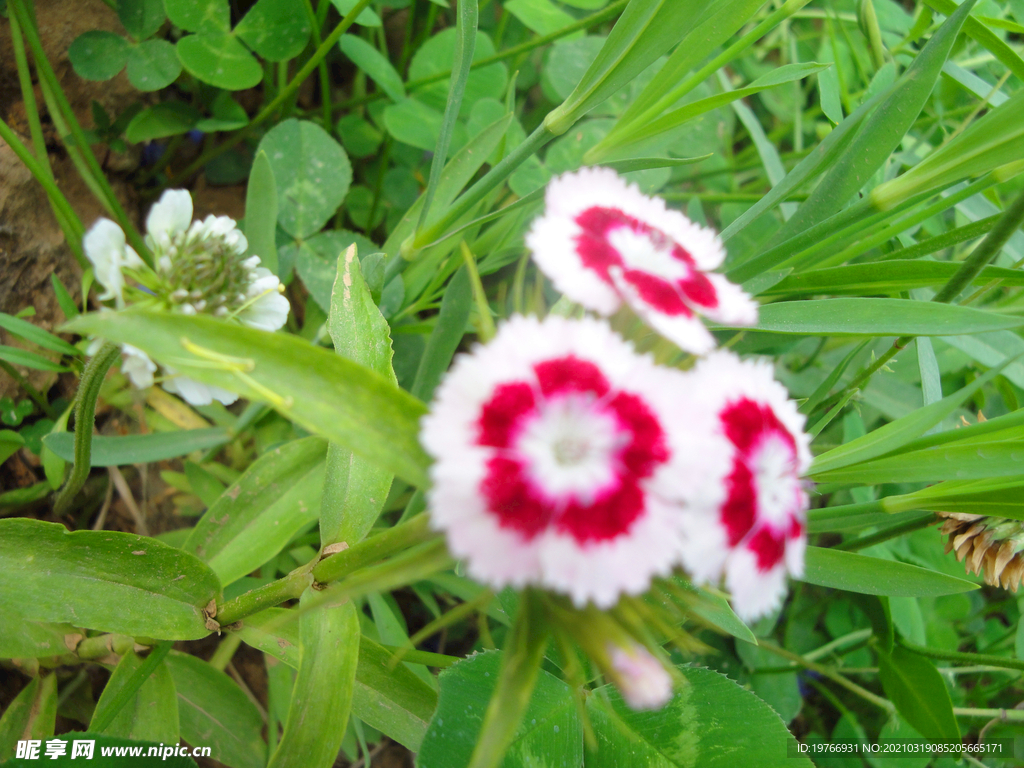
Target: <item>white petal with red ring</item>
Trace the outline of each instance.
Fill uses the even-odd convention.
[[[620,269],[613,268],[610,273],[615,284],[621,294],[634,312],[657,332],[674,343],[682,349],[697,355],[707,354],[716,348],[716,339],[697,316],[687,307],[677,314],[669,314],[645,300],[634,286],[626,281]]]
[[[717,581],[724,576],[738,614],[751,619],[773,609],[785,593],[785,574],[801,575],[806,542],[804,523],[807,498],[800,479],[810,465],[809,437],[803,432],[804,419],[782,385],[775,381],[770,363],[742,361],[730,353],[719,352],[700,362],[693,371],[695,395],[707,411],[715,415],[717,440],[729,446],[731,457],[706,476],[690,508],[701,513],[688,515],[688,539],[683,548],[683,562],[696,581]]]
[[[757,324],[759,305],[739,286],[731,282],[723,275],[711,273],[706,276],[713,286],[718,302],[716,307],[700,307],[697,311],[714,321],[727,325],[750,326]]]
[[[431,412],[423,420],[421,442],[436,460],[431,471],[430,514],[434,526],[446,532],[453,553],[466,559],[470,574],[494,586],[537,584],[570,594],[578,605],[592,600],[602,606],[612,605],[622,593],[643,591],[654,574],[667,572],[677,560],[682,520],[679,488],[691,476],[708,470],[693,458],[693,443],[675,432],[687,424],[686,375],[659,370],[599,321],[550,317],[543,322],[517,316],[504,325],[491,343],[459,358],[439,389]]]

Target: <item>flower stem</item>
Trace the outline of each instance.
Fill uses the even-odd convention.
[[[991,655],[938,650],[921,646],[907,642],[901,639],[900,644],[908,650],[923,656],[940,660],[964,663],[974,665],[983,665],[1024,671],[1024,661],[1005,657]]]
[[[76,399],[75,418],[74,464],[66,483],[57,496],[54,506],[54,514],[61,515],[68,511],[72,502],[86,481],[91,467],[91,448],[95,409],[101,385],[108,370],[120,354],[120,346],[108,341],[84,368]]]

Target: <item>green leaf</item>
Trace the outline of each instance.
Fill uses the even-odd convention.
[[[311,29],[309,18],[294,0],[259,0],[250,9],[234,29],[234,33],[249,47],[266,60],[278,62],[293,58],[302,52],[309,40]]]
[[[945,284],[959,268],[959,263],[924,260],[896,260],[848,265],[812,270],[787,276],[772,286],[760,292],[761,296],[838,295],[856,295],[903,292],[916,288]],[[1024,273],[1018,270],[988,266],[975,278],[974,283],[987,283],[997,279],[1007,286],[1024,285]]]
[[[246,471],[205,513],[182,546],[182,550],[193,554],[208,564],[225,586],[255,570],[282,551],[296,534],[316,520],[321,501],[324,478],[325,442],[316,436],[287,443],[260,456]]]
[[[875,298],[833,298],[833,299],[782,302],[761,306],[757,325],[751,330],[790,334],[834,336],[898,336],[907,335],[940,336],[982,333],[1024,326],[1024,318],[984,311],[958,305],[903,299]]]
[[[287,718],[280,743],[268,762],[268,768],[330,768],[336,760],[348,721],[359,652],[359,613],[351,600],[337,605],[326,604],[303,612],[300,618],[300,660]],[[305,604],[313,590],[308,588],[299,605]]]
[[[351,166],[343,148],[318,125],[312,122],[289,119],[278,124],[264,136],[257,151],[266,151],[277,186],[278,204],[278,222],[285,231],[297,238],[307,238],[318,232],[334,214],[346,196],[352,179]]]
[[[362,721],[412,750],[418,750],[437,703],[437,694],[403,664],[392,665],[393,655],[373,640],[363,636],[360,641],[359,656],[353,695],[352,713]],[[299,664],[299,644],[297,612],[278,608],[270,608],[247,618],[238,633],[245,642],[297,669]]]
[[[174,683],[166,664],[161,663],[147,678],[105,728],[96,730],[107,735],[140,741],[147,741],[176,744],[179,737],[178,726],[179,722],[178,703]],[[106,717],[106,710],[122,688],[142,665],[144,661],[133,651],[129,650],[116,666],[97,703],[90,726],[92,730],[98,720]]]
[[[19,433],[9,430],[0,430],[0,465],[16,452],[25,445],[25,440]]]
[[[971,480],[1018,475],[1021,470],[1021,461],[1024,457],[1024,439],[1003,442],[942,445],[882,458],[826,472],[816,473],[815,477],[819,482],[873,485],[892,482],[933,482],[943,480]]]
[[[43,356],[15,347],[0,345],[0,359],[12,364],[40,370],[59,372],[65,372],[69,369],[51,361]]]
[[[80,317],[67,327],[138,347],[158,361],[171,362],[184,375],[236,391],[246,398],[269,402],[281,413],[308,430],[321,435],[386,468],[415,486],[425,485],[427,459],[417,440],[419,419],[426,410],[422,403],[372,372],[323,349],[319,349],[297,337],[228,324],[218,319],[199,316],[187,317],[154,312],[130,311],[114,313],[96,313]],[[210,354],[245,360],[243,376],[227,364],[225,368],[210,367]],[[200,357],[183,346],[184,338],[190,347],[204,350]]]
[[[848,148],[832,166],[807,199],[776,235],[773,242],[782,242],[840,211],[857,193],[897,147],[917,118],[930,95],[959,32],[975,0],[966,0],[960,7],[935,33],[867,120]]]
[[[55,273],[51,274],[51,281],[56,297],[58,303],[66,319],[71,320],[80,313],[75,301]]]
[[[503,9],[510,13],[521,22],[528,29],[540,35],[548,35],[574,23],[574,18],[549,0],[509,0],[503,5]]]
[[[247,113],[230,95],[227,91],[220,91],[214,99],[211,106],[212,117],[200,119],[196,126],[199,131],[209,132],[233,130],[246,126],[249,121]],[[275,215],[270,221],[272,226],[276,226],[276,210]],[[247,208],[246,213],[246,222],[250,221]],[[253,178],[250,174],[250,185]],[[271,176],[271,185],[273,181]]]
[[[440,696],[437,709],[421,745],[417,763],[420,768],[461,768],[468,765],[486,709],[497,681],[503,654],[493,651],[476,654],[442,671],[439,678]],[[502,764],[506,768],[524,768],[541,765],[579,766],[583,763],[582,744],[582,729],[573,692],[566,684],[542,669],[524,715]]]
[[[756,643],[756,637],[747,625],[736,615],[728,601],[724,597],[708,592],[704,589],[689,587],[688,592],[687,610],[694,615],[705,622],[741,640],[751,643]]]
[[[125,138],[132,143],[142,143],[155,139],[186,133],[194,128],[201,117],[200,113],[188,104],[176,102],[165,102],[146,108],[133,117],[126,129]]]
[[[326,230],[306,240],[282,247],[280,253],[280,269],[283,275],[294,266],[310,294],[325,313],[329,313],[333,288],[337,273],[337,259],[351,244],[356,244],[360,252],[368,254],[376,250],[376,246],[362,235],[342,229],[343,230]]]
[[[437,320],[426,345],[410,393],[428,403],[442,376],[448,368],[465,332],[473,300],[472,289],[468,270],[463,266],[456,271],[445,290]]]
[[[208,507],[216,503],[226,487],[215,475],[196,462],[186,460],[184,466],[186,478],[191,491]]]
[[[1024,79],[1024,63],[1015,51],[981,21],[972,17],[968,17],[964,26],[965,32],[984,46],[1005,66],[1020,79]],[[927,0],[927,4],[939,12],[948,16],[955,12],[956,4],[951,0]]]
[[[262,67],[230,31],[203,31],[197,34],[182,37],[177,43],[176,48],[179,59],[186,70],[201,81],[228,90],[241,90],[253,87],[262,80]]]
[[[223,445],[231,440],[231,435],[226,428],[212,428],[122,436],[95,435],[92,442],[91,467],[121,466],[136,463],[150,463],[185,455],[197,450],[206,450]],[[47,434],[43,439],[43,445],[65,461],[74,462],[74,434],[67,432]]]
[[[804,574],[800,580],[811,584],[864,594],[898,597],[927,597],[965,592],[978,589],[978,584],[912,565],[839,550],[809,546],[806,551]]]
[[[145,92],[161,90],[175,81],[182,71],[182,65],[178,58],[175,47],[166,40],[156,39],[146,41],[132,48],[127,61],[127,70],[128,78],[132,85],[138,89]]]
[[[879,650],[878,657],[880,680],[887,697],[891,700],[904,719],[925,738],[942,741],[960,742],[961,736],[948,690],[942,677],[931,661],[900,646],[895,646],[890,655]]]
[[[602,102],[636,77],[660,56],[679,41],[679,31],[692,28],[711,3],[707,0],[680,2],[676,0],[631,0],[613,28],[599,54],[565,102],[546,116],[544,124],[552,134],[562,134],[583,115]]]
[[[171,673],[177,693],[181,736],[184,741],[196,745],[209,746],[217,761],[233,768],[265,768],[267,749],[261,735],[263,720],[256,707],[236,684],[224,673],[217,670],[197,657],[178,652],[171,652],[164,662]]]
[[[174,25],[188,31],[228,31],[230,27],[230,10],[228,0],[163,0],[166,13]]]
[[[62,339],[25,320],[0,312],[0,327],[15,335],[47,349],[60,353],[77,357],[81,354],[78,349]]]
[[[273,170],[265,151],[260,150],[254,160],[248,183],[246,197],[245,235],[248,242],[247,256],[260,256],[260,265],[278,275],[279,269],[276,241],[276,229],[278,214],[278,203],[276,182]]]
[[[102,531],[80,531],[69,534],[62,525],[20,518],[0,520],[0,603],[17,613],[38,621],[64,622],[101,631],[179,640],[197,639],[208,635],[202,610],[219,592],[220,586],[214,573],[195,557],[150,538],[125,533]]]
[[[388,106],[383,112],[383,122],[388,131],[396,140],[417,148],[432,151],[438,141],[443,121],[442,113],[414,98],[408,98],[396,104]]]
[[[814,476],[879,457],[905,446],[912,440],[919,437],[954,412],[965,400],[998,375],[1008,361],[1004,361],[1001,365],[987,372],[967,386],[937,402],[918,409],[863,436],[855,439],[816,457],[808,474]]]
[[[127,61],[130,46],[127,40],[119,35],[107,31],[93,30],[84,33],[74,40],[68,50],[68,56],[76,73],[82,78],[93,81],[106,81],[117,75],[124,67]]]
[[[26,687],[22,689],[8,707],[0,720],[0,753],[9,755],[14,754],[17,742],[24,739],[42,739],[54,735],[57,706],[57,679],[55,674],[49,674],[41,677],[34,677]]]
[[[788,757],[789,750],[795,747],[795,740],[777,714],[762,700],[723,675],[703,668],[684,667],[679,669],[687,684],[678,688],[674,697],[659,711],[636,711],[629,708],[613,686],[605,686],[587,698],[587,710],[597,738],[597,751],[587,751],[585,765],[589,768],[688,768],[695,765],[704,768],[776,768],[784,765],[796,768],[812,768],[811,761],[802,757]]]
[[[627,134],[615,142],[603,142],[602,147],[609,150],[622,148],[660,135],[675,129],[689,120],[737,100],[783,84],[793,82],[828,69],[830,65],[812,62],[784,65],[753,81],[748,86],[691,102],[656,119],[634,128]]]
[[[163,0],[117,0],[116,9],[120,22],[128,32],[135,40],[142,41],[156,33],[162,25],[166,18]]]
[[[369,43],[357,36],[351,34],[340,37],[339,47],[352,62],[363,71],[396,103],[402,101],[406,96],[401,77],[387,58]]]
[[[70,624],[29,620],[11,608],[5,614],[5,620],[0,627],[0,658],[31,658],[59,656],[69,651],[69,643],[73,644],[83,636]]]
[[[389,327],[372,298],[362,276],[356,246],[352,245],[338,259],[337,273],[327,325],[337,354],[370,369],[397,387],[397,381],[392,365],[393,354]],[[321,543],[326,545],[342,541],[353,544],[363,539],[381,512],[393,479],[392,474],[336,445],[328,450],[327,471],[320,517]]]
[[[455,60],[460,32],[456,27],[450,27],[434,35],[421,46],[414,55],[409,67],[408,80],[417,80],[449,73]],[[462,118],[468,118],[474,105],[483,98],[503,99],[508,81],[506,66],[501,61],[485,66],[472,68],[467,78],[460,111]],[[416,88],[412,94],[418,100],[440,112],[446,108],[452,80],[449,76],[442,80]],[[472,62],[494,56],[496,52],[494,44],[486,33],[477,30],[472,51]]]

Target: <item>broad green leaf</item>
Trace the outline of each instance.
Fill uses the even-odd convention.
[[[444,115],[439,111],[415,98],[407,98],[398,103],[387,107],[383,114],[383,121],[388,133],[398,141],[420,149],[432,151],[439,138]]]
[[[162,25],[166,18],[163,0],[117,0],[116,9],[120,22],[133,38],[139,41],[144,40],[157,32]]]
[[[10,363],[38,370],[65,372],[69,369],[50,360],[38,354],[16,347],[0,345],[0,359]]]
[[[265,768],[267,746],[261,736],[264,721],[256,707],[232,679],[195,656],[172,651],[164,663],[170,671],[177,692],[181,738],[191,744],[211,747],[211,754],[216,756],[216,760],[232,768]]]
[[[725,676],[711,670],[695,667],[683,667],[678,670],[688,683],[678,688],[673,698],[661,710],[637,711],[628,708],[615,688],[607,685],[587,698],[587,710],[597,738],[597,749],[586,753],[586,768],[688,768],[695,765],[704,768],[773,768],[791,765],[795,768],[812,768],[811,761],[802,757],[787,757],[796,742],[779,716],[766,703]]]
[[[11,430],[0,430],[0,465],[12,455],[25,445],[25,439],[18,433]]]
[[[467,269],[463,266],[456,271],[445,291],[436,323],[424,350],[410,393],[428,403],[443,374],[448,368],[465,332],[473,300],[471,283]]]
[[[613,28],[599,54],[565,102],[546,116],[544,123],[550,133],[558,135],[563,133],[585,114],[636,77],[660,56],[679,41],[680,31],[692,28],[711,4],[708,0],[681,2],[677,0],[631,0]]]
[[[424,737],[418,755],[418,768],[464,768],[469,762],[489,700],[497,682],[502,656],[500,652],[488,651],[474,655],[442,671],[439,678],[440,694],[437,710]],[[548,765],[580,766],[583,762],[582,745],[582,729],[573,692],[567,684],[541,669],[526,712],[502,764],[505,768],[523,768]]]
[[[227,31],[230,27],[230,10],[228,0],[164,0],[164,7],[167,15],[175,25],[189,31]]]
[[[325,604],[302,613],[300,619],[300,660],[287,718],[280,744],[268,762],[268,768],[330,768],[337,758],[351,707],[360,643],[359,614],[354,603],[348,600],[338,605]],[[302,597],[307,597],[313,590],[309,589]]]
[[[295,535],[315,521],[320,507],[324,478],[325,442],[315,436],[287,443],[260,456],[233,485],[207,510],[181,548],[207,563],[224,585],[230,584],[261,566],[282,551]]]
[[[0,312],[0,327],[13,334],[49,350],[76,357],[81,354],[78,349],[62,339],[29,322],[5,313]]]
[[[365,27],[381,27],[382,23],[381,19],[371,8],[367,7],[360,12],[356,19],[356,23]],[[355,7],[357,0],[330,0],[341,16],[344,17]]]
[[[629,133],[613,143],[603,142],[602,146],[610,150],[618,150],[636,143],[647,140],[672,130],[700,115],[773,87],[799,80],[827,69],[831,65],[812,62],[806,63],[784,65],[755,80],[745,87],[725,92],[703,99],[691,102],[658,118],[631,129]]]
[[[0,520],[0,603],[19,614],[36,621],[62,622],[102,631],[178,640],[196,639],[208,635],[202,609],[219,594],[219,584],[213,572],[195,557],[147,537],[118,532],[82,531],[70,533],[60,524],[17,518]]]
[[[833,298],[835,299],[780,302],[761,307],[757,324],[752,330],[789,334],[836,336],[894,336],[911,335],[937,336],[982,333],[1024,326],[1024,319],[952,304],[902,299],[876,298]]]
[[[177,744],[179,736],[179,725],[178,703],[174,683],[166,664],[161,663],[115,716],[108,726],[99,731],[107,735],[140,741],[148,741]],[[133,651],[129,650],[117,665],[103,690],[93,715],[90,728],[102,717],[117,693],[143,664],[143,660]]]
[[[185,455],[197,450],[205,450],[225,444],[231,440],[230,431],[222,427],[122,436],[95,435],[92,442],[91,467],[120,466],[136,463],[150,463]],[[43,439],[43,445],[65,461],[74,462],[74,434],[69,432],[47,434]]]
[[[961,28],[975,0],[965,0],[958,10],[938,29],[897,82],[887,91],[880,104],[865,121],[864,125],[843,154],[836,160],[808,198],[775,236],[773,242],[780,243],[837,213],[850,201],[891,154],[916,120],[929,96]],[[745,273],[735,278],[741,281],[753,275]]]
[[[884,691],[905,720],[925,738],[960,743],[961,736],[946,683],[931,661],[898,645],[892,649],[891,655],[883,652],[878,652],[879,674]]]
[[[360,639],[359,656],[352,702],[352,713],[362,721],[412,750],[418,750],[437,703],[437,694],[403,664],[392,665],[393,655],[371,639],[364,636]],[[278,608],[272,608],[246,618],[238,633],[244,641],[296,669],[299,664],[299,638],[296,612]]]
[[[142,143],[155,139],[186,133],[194,127],[202,117],[198,110],[183,102],[172,101],[160,103],[139,112],[127,126],[125,134],[127,141],[134,143]]]
[[[197,34],[182,37],[176,44],[177,54],[184,68],[202,82],[229,90],[243,90],[257,85],[262,80],[262,68],[256,60],[230,31],[203,31]]]
[[[559,8],[550,0],[509,0],[503,5],[503,9],[512,14],[516,18],[528,29],[540,35],[548,35],[574,23],[575,19],[565,11]]]
[[[705,622],[741,640],[751,643],[756,643],[756,638],[749,628],[735,613],[727,600],[720,595],[716,595],[699,588],[691,588],[687,605],[687,610]]]
[[[250,48],[266,60],[278,62],[293,58],[302,52],[310,38],[311,29],[309,17],[299,9],[298,4],[292,0],[259,0],[248,11],[245,16],[234,29],[234,33]]]
[[[832,549],[808,546],[805,558],[804,574],[800,580],[811,584],[864,594],[898,597],[927,597],[965,592],[978,589],[976,584],[913,565]]]
[[[387,58],[372,45],[356,35],[348,34],[341,37],[339,41],[339,47],[346,56],[369,77],[396,103],[402,101],[406,95],[401,76]]]
[[[904,174],[872,190],[870,197],[877,208],[886,209],[919,192],[944,186],[954,181],[971,176],[977,176],[999,166],[1019,160],[1024,152],[1024,126],[1019,118],[1024,100],[1024,92],[1018,92],[1006,102],[988,112],[951,140],[945,143]]]
[[[334,214],[348,192],[352,177],[351,166],[342,146],[319,126],[312,122],[290,119],[276,125],[261,140],[258,151],[266,151],[277,186],[278,202],[278,222],[285,231],[297,238],[306,238],[318,232]]]
[[[42,739],[54,735],[57,706],[57,681],[56,674],[48,674],[41,677],[33,677],[27,686],[21,690],[5,711],[0,719],[0,754],[14,755],[17,741],[27,739]]]
[[[276,242],[276,229],[278,214],[277,189],[273,170],[265,151],[260,151],[255,157],[247,186],[246,201],[245,233],[248,244],[247,256],[259,256],[261,265],[275,274],[280,274],[279,269]]]
[[[82,638],[82,634],[71,624],[29,620],[16,612],[11,605],[5,609],[5,620],[0,626],[0,658],[30,658],[58,656],[70,651],[76,642]]]
[[[74,40],[68,50],[68,56],[76,73],[85,79],[93,81],[106,81],[117,75],[124,67],[127,62],[130,46],[127,40],[121,36],[108,31],[92,30],[82,34]]]
[[[409,67],[409,80],[417,80],[450,72],[455,58],[459,32],[455,27],[450,27],[434,35],[421,46],[414,55]],[[472,69],[467,78],[460,114],[467,118],[475,103],[484,98],[503,99],[507,84],[507,70],[505,64],[499,62]],[[452,80],[447,77],[443,80],[414,89],[411,94],[428,106],[442,112],[447,103]],[[487,34],[477,31],[472,53],[472,62],[493,56],[496,52],[494,44]]]
[[[362,276],[356,246],[352,244],[339,258],[327,326],[337,354],[370,369],[398,387],[392,364],[393,355],[389,327],[372,298]],[[352,544],[363,539],[381,512],[393,479],[391,473],[333,444],[329,449],[320,518],[321,543],[325,545],[343,541]]]
[[[279,268],[282,274],[287,274],[293,266],[311,295],[325,313],[329,313],[333,288],[337,273],[337,259],[351,244],[356,244],[360,253],[369,254],[377,250],[376,246],[362,235],[342,229],[343,230],[326,230],[308,239],[281,247],[279,254]]]
[[[132,48],[127,60],[127,71],[128,79],[135,88],[145,92],[161,90],[175,81],[182,71],[182,67],[174,46],[166,40],[156,39],[146,41]]]
[[[855,439],[816,457],[808,473],[812,476],[846,467],[854,463],[867,461],[899,449],[920,436],[954,412],[964,401],[999,374],[1001,366],[989,371],[967,386],[935,403],[923,407],[866,435]]]
[[[903,292],[916,288],[945,284],[959,268],[959,263],[924,260],[894,260],[860,264],[852,264],[791,274],[769,288],[760,292],[761,296],[836,295],[856,295]],[[985,284],[997,279],[1007,286],[1024,285],[1024,273],[1018,270],[988,266],[983,269],[973,282]]]
[[[800,712],[802,704],[802,697],[796,669],[790,672],[779,672],[780,659],[770,651],[761,647],[755,642],[736,642],[735,646],[737,655],[749,674],[749,684],[750,690],[773,709],[786,724],[790,723]]]
[[[425,485],[427,459],[417,440],[418,421],[426,408],[412,396],[390,385],[386,379],[329,351],[315,347],[297,337],[233,325],[214,318],[181,316],[154,312],[130,311],[114,313],[96,313],[76,319],[67,327],[138,347],[158,361],[173,361],[173,367],[192,378],[231,389],[250,399],[269,402],[275,409],[298,424],[386,468],[415,486]],[[230,358],[224,367],[210,367],[211,355],[215,359]],[[237,370],[238,360],[243,360],[243,371]]]

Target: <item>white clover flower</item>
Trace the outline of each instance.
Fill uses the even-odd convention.
[[[286,323],[290,305],[286,297],[280,293],[280,280],[267,269],[259,266],[260,258],[253,256],[245,262],[249,267],[251,276],[246,305],[238,313],[238,318],[242,323],[258,329],[272,331],[276,330]]]
[[[697,315],[730,325],[753,325],[757,319],[757,303],[723,276],[711,272],[723,263],[726,251],[716,233],[689,220],[683,213],[666,208],[663,199],[644,196],[636,185],[628,184],[611,169],[594,167],[559,176],[550,182],[545,195],[546,213],[535,221],[525,240],[540,268],[566,297],[602,315],[613,315],[625,301],[648,325],[683,349],[699,355],[712,351],[716,342]]]
[[[95,278],[105,289],[105,293],[98,297],[102,300],[114,299],[118,308],[125,307],[123,292],[125,281],[122,269],[127,268],[136,269],[143,266],[144,262],[131,247],[127,245],[124,232],[115,222],[101,217],[90,229],[83,238],[83,248],[94,269]]]
[[[155,252],[164,252],[170,249],[174,240],[187,230],[192,220],[193,206],[191,195],[185,190],[166,190],[157,203],[152,206],[146,220],[146,244]]]
[[[470,575],[496,587],[536,584],[569,595],[578,607],[591,601],[600,608],[613,605],[623,593],[636,594],[646,590],[653,575],[667,573],[679,559],[684,490],[729,456],[719,440],[706,447],[688,437],[686,430],[711,430],[714,422],[691,407],[686,374],[656,367],[649,357],[642,357],[599,320],[513,318],[503,325],[492,342],[460,357],[438,390],[431,412],[422,421],[421,441],[436,460],[431,470],[430,513],[434,527],[445,531],[451,552],[466,560]]]
[[[153,385],[157,366],[144,352],[128,344],[121,344],[122,358],[121,370],[132,382],[137,389],[144,389]]]
[[[662,708],[672,697],[673,689],[672,679],[661,663],[645,648],[634,642],[629,648],[609,643],[611,667],[609,674],[628,706],[635,710],[653,710]]]
[[[731,456],[703,478],[690,497],[682,562],[696,582],[718,582],[723,576],[737,614],[744,620],[753,620],[778,608],[786,592],[786,575],[801,577],[806,543],[805,512],[809,502],[801,478],[810,466],[809,438],[803,430],[804,421],[782,385],[774,380],[771,363],[744,361],[727,352],[718,352],[699,362],[692,372],[694,397],[716,420],[715,437],[728,445]]]
[[[230,405],[238,399],[238,395],[233,392],[180,375],[173,369],[165,366],[164,370],[166,377],[162,382],[162,386],[166,391],[180,396],[187,402],[195,406],[201,406],[210,405],[215,399],[225,405]]]

